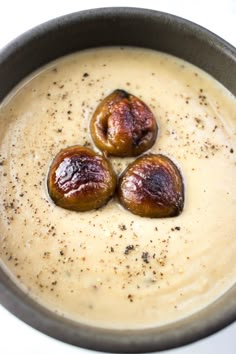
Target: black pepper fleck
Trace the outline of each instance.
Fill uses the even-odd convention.
[[[128,255],[130,252],[131,251],[135,249],[134,245],[129,245],[127,246],[126,247],[124,253],[124,254]]]
[[[141,257],[144,262],[148,264],[149,262],[149,260],[150,256],[148,252],[143,252]]]
[[[124,231],[128,229],[127,228],[125,224],[120,224],[119,226],[120,230]]]

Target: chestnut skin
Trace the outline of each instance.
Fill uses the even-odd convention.
[[[66,209],[77,211],[87,211],[101,207],[113,196],[116,186],[116,176],[109,161],[104,157],[97,154],[92,150],[86,147],[78,146],[72,146],[60,151],[53,161],[49,170],[47,183],[49,195],[56,205]]]
[[[132,213],[143,217],[158,218],[171,217],[179,215],[182,211],[184,206],[184,187],[182,177],[180,172],[176,165],[166,156],[159,154],[147,154],[138,158],[130,164],[120,177],[118,184],[118,197],[121,204]]]
[[[156,139],[158,129],[155,117],[147,105],[142,100],[123,90],[117,89],[105,98],[97,107],[92,117],[90,124],[91,135],[96,146],[101,150],[106,152],[107,154],[120,157],[131,157],[136,156],[148,150],[154,143]]]

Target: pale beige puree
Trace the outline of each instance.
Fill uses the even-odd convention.
[[[236,101],[229,92],[212,78],[192,65],[171,56],[149,50],[129,48],[102,48],[77,53],[54,62],[21,84],[1,106],[0,120],[0,251],[2,264],[12,277],[28,294],[47,307],[73,319],[100,326],[120,328],[133,328],[153,326],[178,320],[208,305],[229,289],[234,284],[236,277],[235,257],[236,247]],[[48,197],[46,185],[47,172],[54,156],[63,148],[78,144],[94,147],[89,133],[89,123],[91,116],[100,100],[117,88],[126,90],[139,97],[149,105],[156,117],[159,128],[158,138],[151,151],[167,155],[176,162],[184,177],[185,189],[185,205],[183,213],[178,217],[162,219],[152,219],[135,216],[121,207],[115,199],[99,210],[82,213],[65,210],[54,205]],[[133,158],[111,158],[115,171],[119,174]]]

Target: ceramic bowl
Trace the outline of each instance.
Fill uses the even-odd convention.
[[[172,54],[198,66],[213,76],[236,95],[236,49],[215,35],[203,28],[186,20],[164,13],[144,9],[126,8],[106,8],[79,12],[61,17],[43,24],[22,35],[5,47],[0,54],[0,102],[17,83],[33,71],[52,60],[72,52],[92,47],[121,45],[145,47]],[[43,307],[27,296],[12,282],[3,269],[0,269],[0,301],[8,310],[33,327],[52,337],[74,345],[99,351],[134,353],[156,351],[182,346],[208,336],[233,322],[236,318],[236,285],[208,307],[180,321],[156,328],[139,330],[123,330],[101,329],[84,325],[59,316]]]

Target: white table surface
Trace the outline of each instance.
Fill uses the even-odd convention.
[[[101,7],[116,6],[145,7],[171,13],[183,17],[201,25],[220,36],[236,47],[236,0],[158,0],[154,1],[144,0],[117,1],[111,0],[107,1],[91,0],[82,1],[76,0],[41,0],[37,1],[29,0],[0,0],[0,49],[10,41],[20,34],[36,25],[55,17],[65,14],[85,9]],[[65,354],[84,354],[93,352],[65,344],[46,336],[35,330],[19,320],[11,314],[0,305],[0,354],[45,354],[50,353]],[[190,345],[180,348],[163,352],[166,354],[194,354],[198,353],[205,354],[236,354],[236,323],[235,323],[223,330],[207,338]]]

